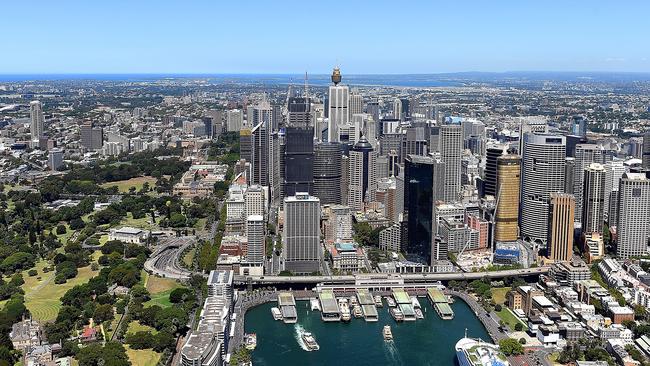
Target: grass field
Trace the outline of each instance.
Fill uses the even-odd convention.
[[[85,283],[92,277],[97,274],[97,271],[92,271],[89,266],[80,269],[77,277],[69,280],[64,284],[54,284],[55,271],[51,271],[47,273],[43,273],[42,269],[49,264],[45,261],[41,261],[36,264],[35,268],[38,272],[38,276],[30,277],[25,271],[23,274],[25,282],[22,287],[25,292],[25,305],[30,311],[35,320],[44,321],[53,320],[56,316],[61,306],[60,299],[65,293],[68,290],[76,285]]]
[[[172,290],[181,286],[176,280],[154,276],[150,276],[146,284],[146,287],[150,294],[157,294],[163,292]]]
[[[152,334],[156,334],[157,330],[155,328],[145,325],[142,324],[138,321],[132,321],[131,323],[130,321],[127,331],[127,333],[136,333],[140,331],[144,331],[149,332]]]
[[[143,217],[138,219],[134,219],[132,213],[128,212],[126,216],[120,223],[121,226],[127,226],[139,228],[146,230],[153,229],[157,228],[157,225],[152,225],[150,222],[151,216],[147,214]],[[160,221],[160,217],[156,217],[156,224]]]
[[[507,294],[511,289],[511,287],[503,287],[499,288],[491,288],[492,298],[496,304],[501,304],[501,305],[505,304]]]
[[[126,346],[126,352],[132,365],[143,366],[155,366],[160,361],[161,354],[157,353],[150,349],[146,350],[133,350]]]
[[[169,289],[169,290],[154,294],[150,295],[151,299],[143,304],[144,307],[147,307],[157,305],[163,308],[169,307],[173,306],[169,299],[169,296],[173,289]]]
[[[500,319],[504,321],[508,327],[512,330],[514,330],[514,328],[517,323],[521,323],[523,325],[523,329],[526,330],[527,328],[526,324],[525,324],[521,321],[511,312],[509,308],[505,307],[503,307],[501,311],[497,312],[496,312]]]
[[[108,188],[113,186],[117,186],[120,193],[128,193],[131,187],[135,187],[136,191],[138,191],[141,189],[145,182],[149,183],[150,188],[153,188],[157,179],[153,177],[149,176],[143,177],[137,177],[126,180],[112,182],[108,182],[101,185],[104,188]]]

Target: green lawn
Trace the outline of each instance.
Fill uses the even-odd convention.
[[[172,304],[169,299],[169,296],[173,289],[169,289],[169,290],[161,292],[156,294],[152,294],[150,295],[151,299],[143,304],[144,307],[147,307],[157,305],[163,308],[169,307],[173,305]]]
[[[207,218],[201,218],[197,220],[194,226],[197,230],[204,230],[207,222]]]
[[[169,299],[169,295],[173,290],[182,286],[182,285],[175,280],[171,279],[154,276],[149,276],[146,280],[145,288],[149,291],[151,299],[143,304],[146,307],[156,305],[163,307],[168,307],[172,305]]]
[[[492,298],[496,304],[501,304],[501,305],[505,304],[506,300],[506,296],[507,294],[511,289],[511,287],[503,287],[499,288],[491,288]]]
[[[514,328],[517,323],[521,323],[523,325],[523,329],[526,330],[527,328],[526,324],[519,320],[519,318],[514,315],[510,310],[510,309],[504,306],[501,311],[497,312],[496,312],[500,319],[504,321],[508,327],[512,330],[514,330]]]
[[[138,219],[134,219],[132,213],[128,212],[126,216],[120,223],[121,226],[126,226],[140,228],[146,230],[157,229],[157,224],[160,220],[160,218],[156,216],[156,225],[152,225],[150,221],[152,217],[148,214],[143,217]]]
[[[131,323],[130,321],[127,331],[127,333],[136,333],[140,331],[144,331],[149,332],[152,334],[156,334],[157,332],[158,331],[154,328],[146,325],[141,324],[139,321],[132,321]]]
[[[133,350],[126,346],[126,352],[132,365],[143,366],[153,366],[157,365],[162,355],[150,349],[142,350]]]
[[[156,178],[149,176],[143,177],[137,177],[126,180],[112,182],[108,182],[101,185],[104,188],[108,188],[113,186],[117,186],[120,193],[128,193],[131,187],[135,187],[136,191],[138,191],[142,188],[144,183],[147,182],[149,183],[149,187],[152,188],[155,186]]]

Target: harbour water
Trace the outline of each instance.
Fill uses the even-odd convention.
[[[245,332],[257,334],[257,347],[252,354],[254,365],[274,366],[301,365],[353,365],[357,366],[398,365],[418,365],[441,366],[457,365],[454,347],[457,341],[464,336],[466,327],[468,336],[490,340],[489,336],[481,323],[466,303],[459,299],[451,305],[455,315],[454,320],[441,320],[426,298],[419,298],[425,318],[417,321],[396,323],[388,312],[388,307],[378,308],[379,322],[368,323],[361,319],[352,319],[350,323],[335,322],[323,323],[319,311],[311,311],[308,301],[297,301],[298,324],[288,324],[273,320],[270,310],[276,303],[268,303],[249,310],[245,319]],[[301,328],[313,334],[320,346],[320,351],[308,352],[302,349],[298,333]],[[388,342],[383,341],[382,330],[385,324],[391,325],[394,341]]]

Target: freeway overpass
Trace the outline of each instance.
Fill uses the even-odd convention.
[[[486,277],[492,279],[499,279],[507,277],[519,277],[538,276],[542,274],[547,274],[549,270],[548,266],[543,267],[485,272],[469,272],[439,273],[375,274],[345,275],[333,276],[244,276],[236,275],[233,282],[237,285],[251,285],[255,286],[274,285],[315,285],[319,284],[338,285],[353,285],[360,282],[380,282],[384,281],[388,282],[401,281],[405,284],[414,283],[423,283],[455,280],[457,281],[481,279]]]

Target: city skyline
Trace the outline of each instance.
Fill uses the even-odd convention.
[[[400,7],[388,2],[330,3],[326,5],[293,1],[269,4],[258,2],[246,7],[233,3],[212,3],[201,1],[186,3],[161,2],[117,3],[91,3],[67,1],[62,3],[36,2],[37,11],[30,12],[30,23],[39,25],[26,27],[15,17],[9,17],[0,27],[4,34],[21,34],[4,40],[3,48],[8,56],[0,60],[0,74],[141,73],[191,73],[282,74],[304,70],[325,75],[333,64],[338,64],[349,74],[424,74],[472,71],[494,72],[517,71],[603,71],[650,72],[650,50],[639,46],[650,31],[642,16],[650,11],[650,4],[638,1],[627,7],[605,2],[549,3],[539,4],[510,2],[494,3],[432,4],[423,1]],[[18,14],[24,10],[19,3],[5,4],[6,14]],[[612,20],[625,18],[625,27],[608,27]],[[409,27],[402,30],[399,26],[401,20]],[[33,44],[25,47],[26,39]]]

